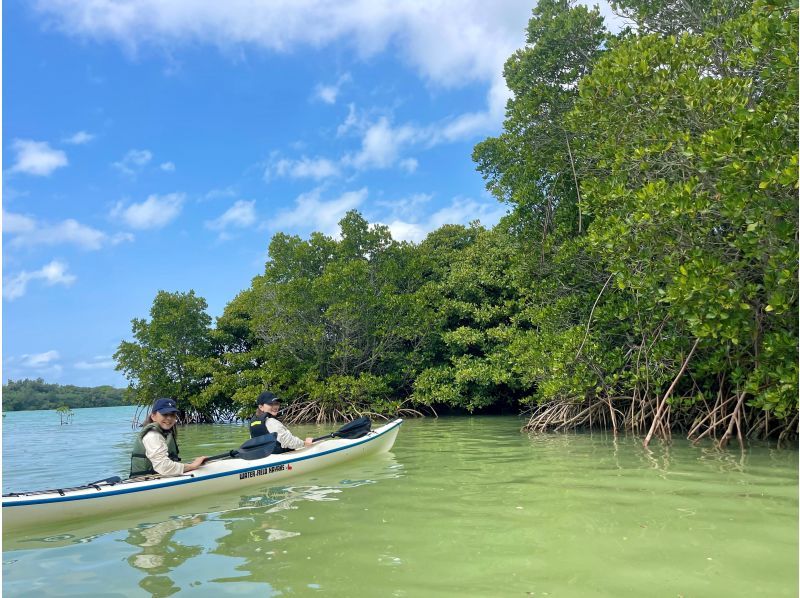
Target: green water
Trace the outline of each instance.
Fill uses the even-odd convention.
[[[406,420],[391,454],[371,457],[280,487],[251,487],[247,493],[198,498],[165,510],[101,521],[85,521],[73,528],[31,538],[3,538],[3,589],[6,596],[233,596],[753,596],[798,596],[798,452],[761,447],[723,452],[681,443],[642,449],[640,441],[606,435],[520,435],[520,420],[508,416]],[[128,464],[131,408],[78,409],[71,425],[60,426],[55,412],[9,413],[3,422],[3,489],[21,490],[87,482],[123,472]],[[185,457],[220,452],[239,445],[247,436],[239,425],[192,426],[181,430],[181,452]],[[301,436],[324,428],[297,427]]]

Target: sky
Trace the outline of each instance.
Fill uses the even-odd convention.
[[[336,236],[340,218],[356,208],[369,222],[388,225],[395,239],[417,242],[444,224],[478,221],[490,228],[508,209],[488,194],[470,156],[475,143],[501,132],[508,91],[502,77],[503,62],[524,43],[524,30],[533,7],[533,1],[436,0],[393,2],[386,0],[170,0],[3,0],[2,13],[2,381],[40,377],[60,384],[125,386],[127,382],[114,368],[113,354],[121,341],[131,339],[131,318],[146,318],[157,291],[194,291],[206,300],[213,318],[264,269],[270,239],[278,231],[307,238],[313,230]]]

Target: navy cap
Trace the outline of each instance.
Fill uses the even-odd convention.
[[[259,396],[257,400],[258,405],[279,403],[281,399],[269,391],[263,391]]]
[[[173,399],[167,398],[160,398],[155,401],[153,408],[153,412],[158,412],[163,415],[171,413],[177,413],[178,409],[176,403]]]

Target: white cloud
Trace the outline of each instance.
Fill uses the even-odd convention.
[[[487,133],[500,127],[504,113],[497,108],[508,93],[499,75],[507,58],[524,44],[524,32],[533,4],[528,0],[505,0],[499,3],[476,0],[440,0],[436,2],[396,2],[369,0],[343,0],[336,2],[321,0],[258,2],[251,0],[231,0],[223,4],[212,0],[144,0],[137,2],[86,2],[82,0],[59,0],[37,3],[38,10],[68,34],[100,40],[112,39],[133,53],[142,45],[157,47],[185,46],[198,42],[217,46],[227,51],[251,45],[282,53],[305,45],[320,49],[337,42],[349,44],[363,60],[389,49],[397,51],[402,60],[433,86],[457,87],[478,82],[490,85],[486,110],[454,119],[443,135],[462,137]],[[341,83],[319,86],[316,96],[330,104],[336,101]]]
[[[149,150],[141,150],[133,149],[128,151],[124,157],[120,161],[112,163],[112,165],[124,174],[132,176],[152,159],[153,155]]]
[[[326,103],[330,104],[334,104],[339,91],[335,86],[318,86],[315,91],[317,97]]]
[[[386,117],[381,117],[378,122],[368,127],[363,137],[361,150],[354,155],[345,156],[344,162],[358,169],[377,168],[387,168],[394,165],[398,161],[401,151],[407,146],[424,138],[425,134],[421,129],[408,125],[393,127]]]
[[[409,173],[415,172],[418,166],[418,161],[413,158],[409,158],[400,160],[399,164],[400,168],[404,170]]]
[[[375,205],[389,210],[389,218],[394,220],[401,219],[409,219],[418,216],[422,211],[425,205],[429,203],[434,197],[432,194],[418,193],[397,200],[389,201],[376,201]]]
[[[73,244],[88,250],[97,250],[107,245],[115,245],[122,242],[134,240],[131,234],[125,233],[110,235],[104,232],[70,219],[55,223],[44,223],[25,215],[3,212],[3,232],[11,237],[10,244],[14,247],[27,247],[41,245]]]
[[[169,172],[174,172],[175,170],[175,165],[172,161],[168,161],[161,164],[160,163],[160,168],[162,171]]]
[[[256,223],[255,200],[250,201],[238,200],[229,209],[216,219],[206,222],[206,227],[212,230],[224,231],[230,228],[246,228],[251,226]]]
[[[396,220],[387,224],[393,239],[398,240],[410,241],[416,243],[422,242],[429,231],[422,226],[423,225]]]
[[[351,79],[350,73],[346,73],[341,76],[335,84],[329,85],[323,85],[321,84],[316,86],[314,97],[328,104],[335,104],[338,96],[344,83],[349,82]]]
[[[233,198],[237,196],[237,192],[234,188],[229,186],[230,187],[213,189],[207,192],[202,198],[202,200],[213,200],[223,198]]]
[[[17,154],[16,161],[11,168],[11,172],[20,172],[40,176],[49,176],[54,170],[66,166],[68,162],[66,155],[63,151],[51,148],[47,142],[39,142],[31,140],[16,139],[12,143],[12,147]]]
[[[486,109],[454,117],[438,131],[444,140],[464,139],[497,131],[503,122],[505,100],[510,96],[501,75],[506,59],[525,43],[525,30],[534,2],[527,0],[504,0],[498,3],[479,0],[439,0],[435,2],[391,2],[387,0],[318,0],[261,2],[254,0],[230,0],[224,3],[213,0],[148,0],[113,2],[97,0],[37,0],[36,7],[52,24],[68,34],[101,41],[114,40],[134,55],[139,47],[144,45],[166,50],[165,55],[171,60],[171,46],[188,46],[200,42],[219,47],[222,51],[238,57],[248,45],[282,53],[301,47],[321,49],[338,42],[350,45],[363,60],[388,50],[395,51],[422,78],[434,86],[449,88],[477,83],[488,85]],[[317,97],[331,104],[338,100],[340,83],[317,88]],[[597,2],[611,30],[619,30],[620,20],[613,15],[607,0]]]
[[[58,351],[54,350],[50,350],[42,353],[34,354],[26,354],[22,356],[21,365],[26,367],[37,368],[44,366],[49,366],[51,362],[60,359],[60,355]]]
[[[63,140],[66,143],[76,145],[81,145],[87,143],[96,137],[92,134],[91,134],[84,131],[80,131],[69,137]]]
[[[3,288],[3,296],[8,300],[13,300],[25,295],[29,282],[36,280],[41,280],[48,286],[59,284],[66,286],[70,286],[77,278],[73,275],[67,272],[68,264],[55,260],[43,266],[40,270],[31,272],[23,271],[12,277],[4,281]]]
[[[421,241],[431,232],[447,224],[459,224],[466,225],[473,221],[478,220],[484,226],[489,228],[495,225],[506,212],[506,208],[494,200],[482,202],[467,198],[457,197],[452,199],[450,205],[440,209],[424,218],[419,218],[420,207],[429,201],[432,196],[425,194],[417,194],[405,199],[394,202],[386,202],[375,204],[391,209],[387,225],[391,232],[393,238],[417,243]]]
[[[309,158],[304,155],[301,159],[295,160],[283,158],[276,161],[270,164],[265,172],[265,179],[268,180],[273,177],[289,177],[297,179],[306,178],[317,180],[338,176],[340,175],[340,170],[337,163],[326,158]]]
[[[347,211],[358,208],[366,199],[368,194],[367,188],[363,188],[356,191],[346,192],[333,200],[325,201],[321,199],[321,189],[316,189],[308,193],[301,194],[296,200],[294,209],[280,212],[275,219],[267,223],[272,230],[283,230],[297,228],[305,230],[316,230],[335,237],[338,233],[338,223]]]
[[[358,126],[360,121],[358,120],[356,109],[354,104],[350,103],[348,106],[348,114],[344,122],[337,127],[337,136],[342,136],[346,134],[351,129]]]
[[[2,223],[3,227],[3,232],[7,234],[13,234],[28,233],[34,231],[37,227],[36,221],[33,218],[19,214],[4,212],[2,213],[3,219]]]
[[[405,60],[423,76],[433,82],[450,85],[483,79],[498,66],[496,54],[500,53],[504,59],[523,42],[524,27],[530,14],[531,2],[524,0],[506,0],[500,4],[477,0],[443,0],[425,3],[364,0],[345,0],[330,3],[324,0],[257,2],[250,0],[231,0],[223,4],[212,0],[177,0],[167,3],[156,0],[142,0],[136,3],[88,2],[81,0],[57,0],[37,3],[38,10],[51,18],[53,23],[69,34],[100,39],[112,39],[132,51],[141,45],[186,45],[199,42],[230,49],[245,44],[277,51],[286,51],[299,46],[323,47],[339,40],[346,40],[364,58],[396,45]]]
[[[180,214],[186,195],[182,193],[172,193],[160,196],[155,194],[151,195],[143,202],[125,206],[122,202],[118,202],[111,212],[112,217],[120,219],[131,228],[138,229],[154,229],[163,227],[173,220]]]
[[[75,363],[74,366],[77,369],[82,370],[115,369],[116,363],[111,356],[95,356],[89,361],[80,361]]]
[[[481,202],[469,198],[455,197],[449,206],[443,208],[432,214],[429,220],[430,230],[434,230],[446,224],[461,224],[465,225],[474,220],[479,220],[484,227],[493,227],[507,212],[507,208],[493,199]]]

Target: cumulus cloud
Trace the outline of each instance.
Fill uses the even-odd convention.
[[[443,0],[422,5],[415,2],[375,2],[371,0],[343,0],[335,3],[322,0],[263,2],[237,0],[221,3],[210,0],[176,0],[166,3],[156,0],[142,0],[138,2],[86,2],[82,0],[57,0],[53,2],[39,1],[36,6],[52,23],[68,34],[100,40],[113,40],[134,54],[140,46],[185,46],[199,42],[227,49],[251,46],[282,52],[302,47],[322,48],[341,42],[351,46],[362,59],[367,59],[390,48],[424,80],[434,86],[449,88],[478,83],[490,85],[486,110],[454,119],[443,135],[460,137],[484,133],[502,124],[503,112],[496,107],[509,94],[499,74],[507,57],[524,44],[524,31],[532,5],[528,0],[508,0],[498,3],[475,0]],[[337,100],[341,82],[318,86],[315,97],[330,104]]]
[[[486,227],[493,227],[506,212],[505,208],[495,200],[479,201],[470,198],[456,197],[452,199],[450,204],[424,217],[420,217],[422,207],[433,197],[427,194],[417,194],[404,199],[393,202],[384,202],[375,204],[389,209],[386,225],[389,227],[393,238],[417,243],[422,241],[429,233],[447,224],[459,224],[466,225],[476,220]]]
[[[95,137],[94,135],[84,131],[80,131],[69,137],[64,139],[63,141],[68,144],[79,145],[85,144],[91,141]]]
[[[315,89],[314,97],[328,104],[335,104],[338,96],[343,85],[351,80],[350,73],[346,73],[340,77],[335,84],[326,85],[318,84]]]
[[[404,170],[409,173],[415,172],[418,166],[418,161],[413,158],[409,158],[400,160],[399,164],[400,168]]]
[[[48,286],[52,286],[58,284],[69,286],[74,283],[77,277],[67,272],[67,264],[57,260],[53,260],[38,270],[31,272],[24,270],[4,281],[3,288],[3,297],[10,301],[26,295],[29,282],[38,280],[42,281]]]
[[[318,188],[308,193],[302,194],[296,199],[294,209],[281,211],[274,219],[267,223],[269,227],[275,230],[300,229],[305,230],[318,230],[326,234],[334,236],[338,234],[338,223],[347,211],[358,208],[366,199],[368,194],[367,188],[362,188],[356,191],[346,192],[331,200],[323,200],[322,195],[322,190]]]
[[[337,127],[337,136],[341,136],[345,135],[348,131],[357,125],[358,121],[355,106],[352,102],[348,106],[348,114],[344,122]]]
[[[74,363],[74,367],[79,370],[115,369],[116,364],[111,356],[96,356],[89,360],[85,360]]]
[[[387,211],[390,219],[409,219],[418,215],[423,212],[425,205],[429,203],[434,198],[433,194],[421,193],[417,193],[397,200],[384,200],[376,201],[375,205]]]
[[[470,198],[456,197],[452,199],[451,204],[433,213],[429,220],[431,228],[428,230],[435,230],[446,224],[461,224],[466,225],[475,220],[480,221],[482,225],[489,228],[495,225],[507,212],[507,208],[495,200],[477,201]]]
[[[38,176],[48,176],[57,169],[66,166],[68,162],[66,154],[62,151],[51,148],[47,142],[40,142],[31,140],[17,139],[12,142],[12,147],[16,154],[16,160],[11,168],[11,172],[18,172]]]
[[[212,230],[223,231],[233,228],[247,228],[252,226],[256,223],[255,200],[250,201],[238,200],[218,218],[206,222],[206,227]]]
[[[356,153],[344,157],[344,162],[358,169],[377,168],[388,168],[397,162],[404,147],[423,139],[425,135],[421,129],[408,125],[393,127],[386,117],[381,117],[377,122],[368,127],[362,139],[361,149]]]
[[[234,187],[230,186],[225,188],[216,188],[209,191],[203,196],[199,199],[202,201],[208,201],[220,199],[234,198],[237,197],[238,193]]]
[[[185,200],[185,193],[172,193],[165,195],[150,195],[144,202],[125,205],[121,202],[117,203],[110,213],[112,217],[121,220],[130,227],[136,229],[155,229],[164,227],[180,214]]]
[[[304,156],[298,160],[284,158],[276,160],[269,164],[265,172],[265,180],[278,177],[289,177],[297,179],[306,178],[317,180],[338,176],[340,175],[340,169],[338,163],[323,157],[309,158]]]
[[[447,0],[421,5],[410,2],[375,2],[371,0],[344,0],[332,3],[324,0],[261,2],[250,0],[232,0],[223,4],[210,0],[176,0],[166,4],[158,0],[142,0],[136,3],[88,2],[81,0],[58,0],[36,3],[37,9],[68,34],[97,39],[110,39],[131,50],[143,45],[186,45],[197,42],[207,43],[225,48],[250,45],[282,52],[300,46],[324,47],[339,40],[345,40],[364,58],[372,56],[394,44],[398,46],[405,60],[422,75],[432,81],[450,85],[477,80],[496,67],[495,48],[502,48],[503,59],[522,43],[524,26],[530,13],[531,3],[523,0],[489,3],[478,0]]]
[[[60,359],[60,355],[58,351],[54,350],[50,350],[42,353],[34,354],[26,354],[22,356],[21,365],[27,367],[36,368],[49,365],[54,361]]]
[[[42,222],[28,216],[14,213],[3,212],[3,232],[10,237],[10,246],[15,247],[48,246],[48,245],[71,244],[87,250],[98,250],[105,246],[133,240],[132,234],[122,233],[111,235],[71,219],[53,223]]]
[[[121,172],[129,176],[132,176],[152,159],[153,155],[149,150],[144,150],[130,149],[121,160],[113,163],[112,165]]]
[[[422,241],[430,231],[422,224],[406,222],[398,220],[394,220],[386,224],[390,231],[392,238],[396,240],[418,243]]]
[[[160,163],[160,168],[162,171],[169,172],[174,172],[175,170],[175,165],[172,161],[168,161],[161,164]]]

